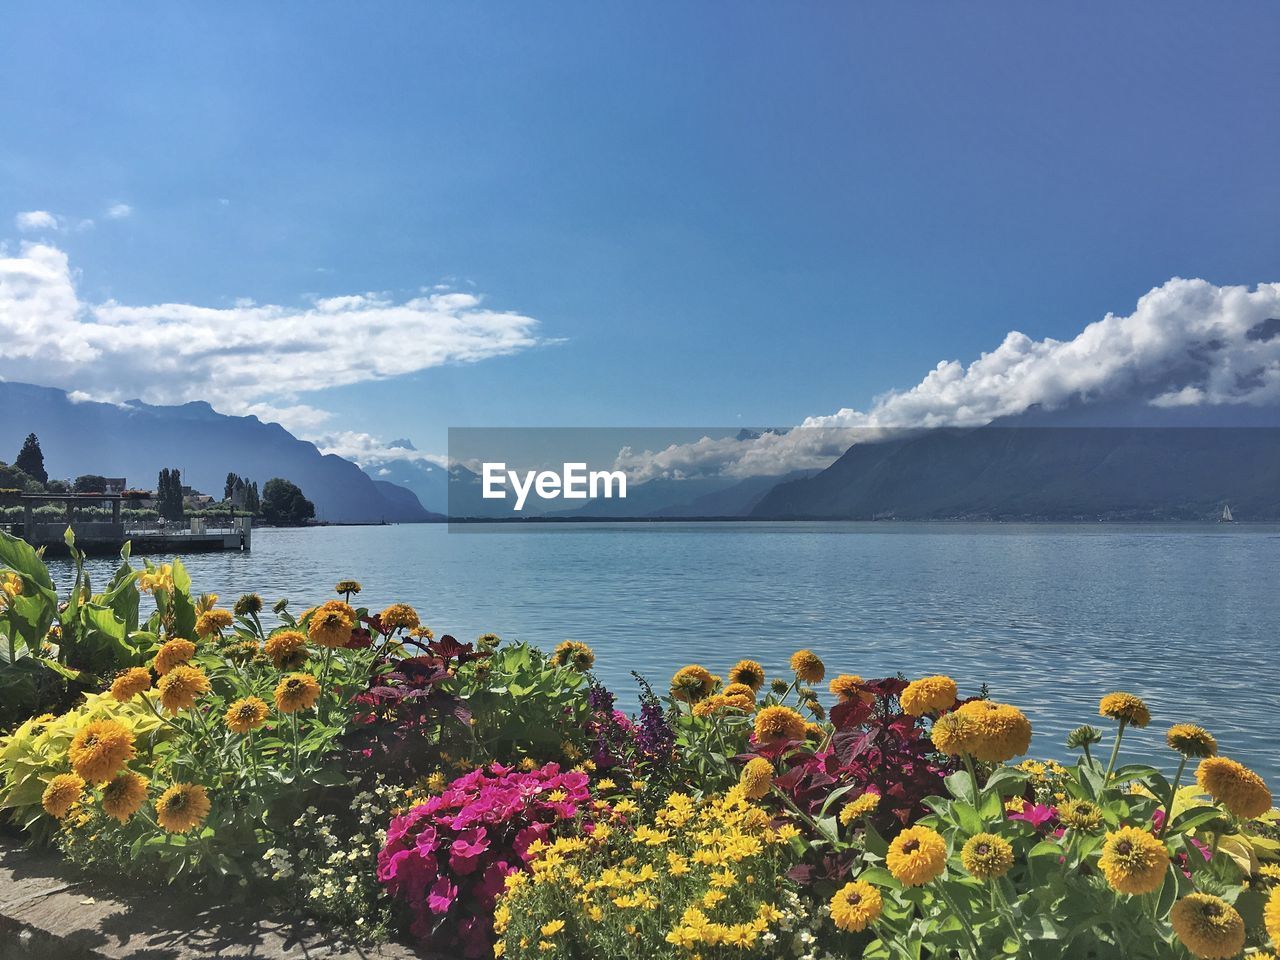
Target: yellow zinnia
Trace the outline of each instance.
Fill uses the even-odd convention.
[[[1275,945],[1280,945],[1280,887],[1272,890],[1264,910],[1264,924],[1269,937]]]
[[[790,658],[790,667],[800,681],[807,683],[818,683],[825,677],[825,666],[822,660],[808,649],[796,651]]]
[[[1094,832],[1103,824],[1103,812],[1097,805],[1087,800],[1074,798],[1063,801],[1057,808],[1059,821],[1069,828],[1084,832]]]
[[[1207,960],[1223,960],[1237,956],[1244,947],[1245,926],[1241,916],[1234,907],[1218,897],[1202,893],[1192,893],[1177,901],[1170,912],[1170,921],[1179,939],[1195,956]]]
[[[831,920],[839,929],[851,932],[860,932],[880,916],[883,906],[881,894],[875,887],[863,880],[855,880],[846,884],[837,891],[830,901]]]
[[[909,683],[900,696],[900,703],[904,712],[911,716],[919,716],[951,708],[956,702],[958,690],[955,681],[946,676],[939,675],[923,678]]]
[[[199,638],[203,639],[220,634],[222,630],[229,628],[233,625],[233,618],[231,612],[221,609],[212,609],[203,613],[198,617],[196,625],[196,633]]]
[[[758,742],[765,743],[781,740],[801,740],[806,736],[807,724],[803,717],[791,708],[779,705],[763,707],[756,715],[754,726],[755,737]]]
[[[236,733],[243,734],[262,726],[268,715],[268,705],[258,697],[251,696],[237,700],[231,704],[225,715],[225,721],[229,729]]]
[[[305,635],[297,630],[283,630],[272,634],[266,641],[265,652],[277,670],[290,670],[302,665],[307,660],[307,640]]]
[[[946,842],[936,831],[924,826],[914,826],[903,831],[890,843],[886,857],[886,865],[895,879],[907,886],[918,886],[929,882],[941,875],[946,868]]]
[[[152,663],[157,675],[164,676],[177,666],[188,663],[196,654],[196,645],[187,639],[176,638],[168,641],[162,645]]]
[[[161,703],[167,712],[176,713],[183,709],[191,708],[199,696],[210,691],[210,685],[207,677],[200,669],[188,666],[176,666],[160,680],[159,687]]]
[[[306,673],[292,673],[285,677],[277,686],[274,693],[275,704],[281,713],[290,713],[312,707],[320,695],[320,685],[314,677]]]
[[[1151,892],[1159,888],[1163,882],[1170,860],[1166,846],[1149,832],[1133,826],[1124,826],[1107,834],[1099,861],[1099,866],[1109,884],[1120,893],[1139,895]]]
[[[769,760],[762,757],[755,757],[748,761],[741,772],[739,781],[747,798],[753,800],[757,800],[769,793],[775,771]]]
[[[68,756],[74,771],[88,783],[103,783],[111,779],[127,761],[135,757],[134,737],[130,730],[115,720],[100,719],[91,722],[76,733],[68,749]]]
[[[880,802],[880,795],[872,792],[867,792],[846,804],[841,810],[839,817],[841,824],[849,827],[856,821],[873,812],[877,809]]]
[[[65,773],[54,776],[50,781],[43,792],[41,800],[44,811],[56,819],[64,818],[76,802],[82,797],[85,786],[85,780],[75,773]]]
[[[326,602],[313,611],[308,622],[308,635],[311,641],[322,647],[331,648],[343,647],[349,642],[356,622],[356,612],[346,603],[334,600]]]
[[[149,781],[144,777],[130,770],[125,770],[117,775],[102,788],[102,806],[105,813],[122,823],[126,822],[145,803]]]
[[[988,833],[979,833],[970,838],[963,847],[961,853],[961,861],[967,871],[978,880],[985,881],[996,879],[1007,873],[1013,864],[1013,848],[1007,840],[997,835]]]
[[[557,666],[570,668],[579,672],[586,672],[594,666],[595,654],[587,644],[571,640],[565,640],[556,647],[552,657],[552,662]]]
[[[191,784],[175,784],[167,789],[156,802],[157,822],[166,831],[172,833],[186,833],[203,822],[207,816],[211,806],[205,787]]]
[[[1193,724],[1177,724],[1170,728],[1166,736],[1167,745],[1174,750],[1189,758],[1207,758],[1217,755],[1217,741],[1207,730]]]
[[[412,606],[402,603],[396,603],[385,608],[379,615],[379,620],[383,628],[387,633],[391,633],[398,629],[412,630],[418,626],[420,621],[418,615]]]
[[[728,684],[723,691],[724,696],[730,698],[742,698],[754,704],[755,698],[756,690],[744,683],[735,681]]]
[[[987,700],[979,700],[967,703],[938,719],[932,728],[932,738],[935,745],[942,752],[954,755],[967,753],[982,761],[1000,763],[1026,753],[1030,744],[1032,731],[1030,723],[1021,711],[1010,705]]]
[[[715,680],[708,670],[696,663],[681,668],[673,675],[670,691],[673,698],[689,703],[693,703],[709,695],[715,686]]]
[[[1196,774],[1198,785],[1232,814],[1242,819],[1253,819],[1269,811],[1272,803],[1271,793],[1260,776],[1238,762],[1225,757],[1210,757],[1201,761]]]
[[[121,671],[115,678],[110,688],[110,695],[118,702],[128,702],[140,693],[150,688],[152,683],[150,671],[144,667],[134,667]]]
[[[1139,728],[1144,727],[1150,722],[1150,712],[1144,701],[1136,695],[1125,692],[1112,692],[1103,697],[1099,704],[1099,715]]]
[[[829,691],[843,702],[851,700],[856,697],[860,698],[865,704],[874,701],[874,695],[861,689],[864,680],[860,675],[846,674],[840,674],[831,680],[828,685]]]
[[[730,684],[742,684],[750,688],[753,692],[758,692],[765,683],[765,672],[763,666],[755,660],[744,659],[737,662],[728,672],[727,677]]]

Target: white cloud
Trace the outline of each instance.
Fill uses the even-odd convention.
[[[1280,283],[1219,287],[1205,281],[1175,278],[1145,294],[1130,315],[1109,314],[1070,340],[1034,340],[1015,330],[996,348],[966,366],[955,360],[941,362],[913,387],[877,397],[866,411],[849,408],[806,419],[798,430],[747,441],[709,439],[652,453],[623,450],[619,465],[633,465],[648,476],[780,474],[792,469],[825,465],[849,446],[850,438],[869,439],[868,431],[907,428],[981,425],[1037,407],[1051,410],[1077,403],[1122,401],[1161,407],[1237,404],[1260,406],[1280,403],[1280,302]]]
[[[332,453],[354,462],[365,468],[397,460],[423,461],[446,467],[449,461],[446,456],[428,453],[399,445],[392,445],[368,433],[348,431],[325,434],[313,440],[322,453]]]
[[[298,400],[301,395],[328,388],[402,376],[445,364],[473,362],[526,350],[540,343],[537,321],[522,314],[486,308],[479,296],[467,294],[430,295],[399,302],[376,293],[330,298],[302,308],[242,302],[224,309],[180,303],[133,306],[112,301],[92,305],[79,299],[66,253],[53,245],[25,243],[16,257],[0,253],[0,376],[31,380],[112,401],[136,397],[158,405],[201,399],[228,413],[254,413],[309,432],[325,421],[325,412]]]
[[[47,211],[41,210],[19,212],[15,217],[15,225],[20,231],[29,232],[44,230],[57,230],[59,225],[59,218]]]
[[[105,212],[105,216],[109,219],[123,219],[131,216],[134,211],[130,205],[122,202],[117,202],[109,206]]]

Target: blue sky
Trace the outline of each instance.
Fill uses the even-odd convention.
[[[156,4],[6,7],[0,45],[0,230],[11,256],[39,241],[64,252],[82,302],[234,308],[238,300],[302,308],[314,299],[376,291],[399,303],[436,284],[483,296],[483,307],[535,319],[537,344],[296,398],[334,414],[328,425],[441,448],[447,425],[790,424],[913,385],[940,360],[972,361],[1013,331],[1068,340],[1109,311],[1129,313],[1141,295],[1176,275],[1244,285],[1279,279],[1280,69],[1274,56],[1280,11],[1274,4],[908,5],[582,2],[553,4]],[[57,227],[22,232],[9,224],[22,211],[50,211]],[[0,374],[43,383],[40,364],[12,362]]]

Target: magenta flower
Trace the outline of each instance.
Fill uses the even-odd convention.
[[[386,844],[379,854],[377,876],[390,895],[404,902],[411,912],[411,934],[441,953],[472,958],[492,955],[492,911],[509,873],[527,868],[531,843],[550,837],[557,828],[579,829],[576,818],[590,800],[588,776],[580,772],[562,772],[556,763],[525,773],[495,763],[455,779],[440,793],[392,820],[388,827]]]

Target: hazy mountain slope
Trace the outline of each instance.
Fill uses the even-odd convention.
[[[397,494],[390,500],[358,466],[335,455],[322,455],[313,444],[296,438],[278,424],[261,422],[255,417],[233,417],[217,413],[207,403],[189,403],[178,407],[152,406],[136,401],[122,405],[74,401],[62,390],[0,380],[0,459],[12,460],[28,432],[35,432],[40,439],[50,477],[72,477],[87,473],[127,477],[131,486],[153,489],[160,468],[179,467],[185,483],[220,498],[228,471],[259,481],[260,488],[271,477],[283,477],[297,484],[316,505],[317,519],[334,522],[405,522],[431,519],[418,502]]]
[[[1214,519],[1228,502],[1239,519],[1280,519],[1280,430],[1269,428],[1024,428],[988,427],[968,430],[950,429],[928,431],[889,441],[854,445],[832,466],[813,477],[777,485],[752,511],[753,518],[873,519]]]

